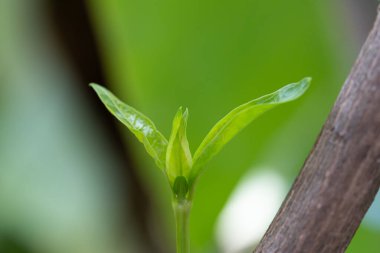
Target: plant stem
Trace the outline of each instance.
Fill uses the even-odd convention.
[[[189,253],[190,251],[190,244],[189,223],[189,219],[192,202],[190,200],[173,198],[173,208],[175,217],[176,225],[176,245],[177,253]]]

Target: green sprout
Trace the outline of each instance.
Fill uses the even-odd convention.
[[[307,77],[296,83],[289,84],[272,93],[250,101],[235,108],[219,121],[214,126],[206,136],[192,157],[186,133],[188,114],[188,109],[179,108],[173,120],[171,135],[168,141],[157,129],[153,122],[143,114],[132,107],[124,103],[113,94],[105,88],[95,83],[90,84],[109,111],[131,131],[144,146],[149,155],[153,158],[156,164],[165,174],[169,182],[172,192],[172,201],[176,222],[177,253],[186,253],[190,252],[189,232],[189,214],[191,209],[195,185],[197,180],[204,169],[208,161],[214,156],[240,131],[262,114],[278,105],[292,101],[300,97],[308,88],[311,81],[311,77]]]

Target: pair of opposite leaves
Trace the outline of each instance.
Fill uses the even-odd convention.
[[[153,122],[143,114],[132,107],[124,103],[113,94],[105,88],[97,84],[90,84],[109,111],[130,130],[145,147],[146,151],[152,156],[158,167],[164,171],[168,178],[172,189],[177,198],[185,198],[190,190],[192,190],[195,181],[207,162],[222,149],[223,146],[227,143],[241,130],[259,116],[265,112],[280,104],[295,100],[305,92],[309,86],[311,78],[307,77],[296,83],[289,84],[274,92],[248,102],[237,107],[230,112],[218,122],[214,126],[206,136],[192,157],[189,146],[186,134],[187,121],[188,117],[188,110],[179,108],[174,118],[171,135],[168,140],[159,132]]]

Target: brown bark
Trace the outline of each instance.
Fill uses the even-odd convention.
[[[363,47],[353,68],[343,87],[336,103],[313,149],[275,218],[262,240],[255,250],[256,253],[263,252],[267,253],[271,252],[292,253],[302,252],[309,253],[344,252],[380,187],[380,16],[378,15],[373,28]]]

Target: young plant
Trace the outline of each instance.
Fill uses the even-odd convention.
[[[186,253],[190,252],[189,238],[189,215],[192,204],[195,185],[197,180],[204,169],[207,162],[214,156],[241,130],[262,114],[278,105],[297,99],[306,91],[310,84],[311,78],[304,78],[301,81],[287,85],[272,93],[250,101],[235,108],[219,121],[215,125],[206,136],[196,151],[193,157],[190,151],[186,131],[188,116],[188,109],[179,108],[175,116],[173,121],[171,134],[168,140],[159,132],[153,122],[143,114],[132,107],[122,102],[118,98],[105,88],[97,84],[90,84],[109,111],[131,131],[144,146],[149,155],[153,158],[156,164],[162,171],[168,179],[172,192],[172,202],[176,223],[177,253]]]

